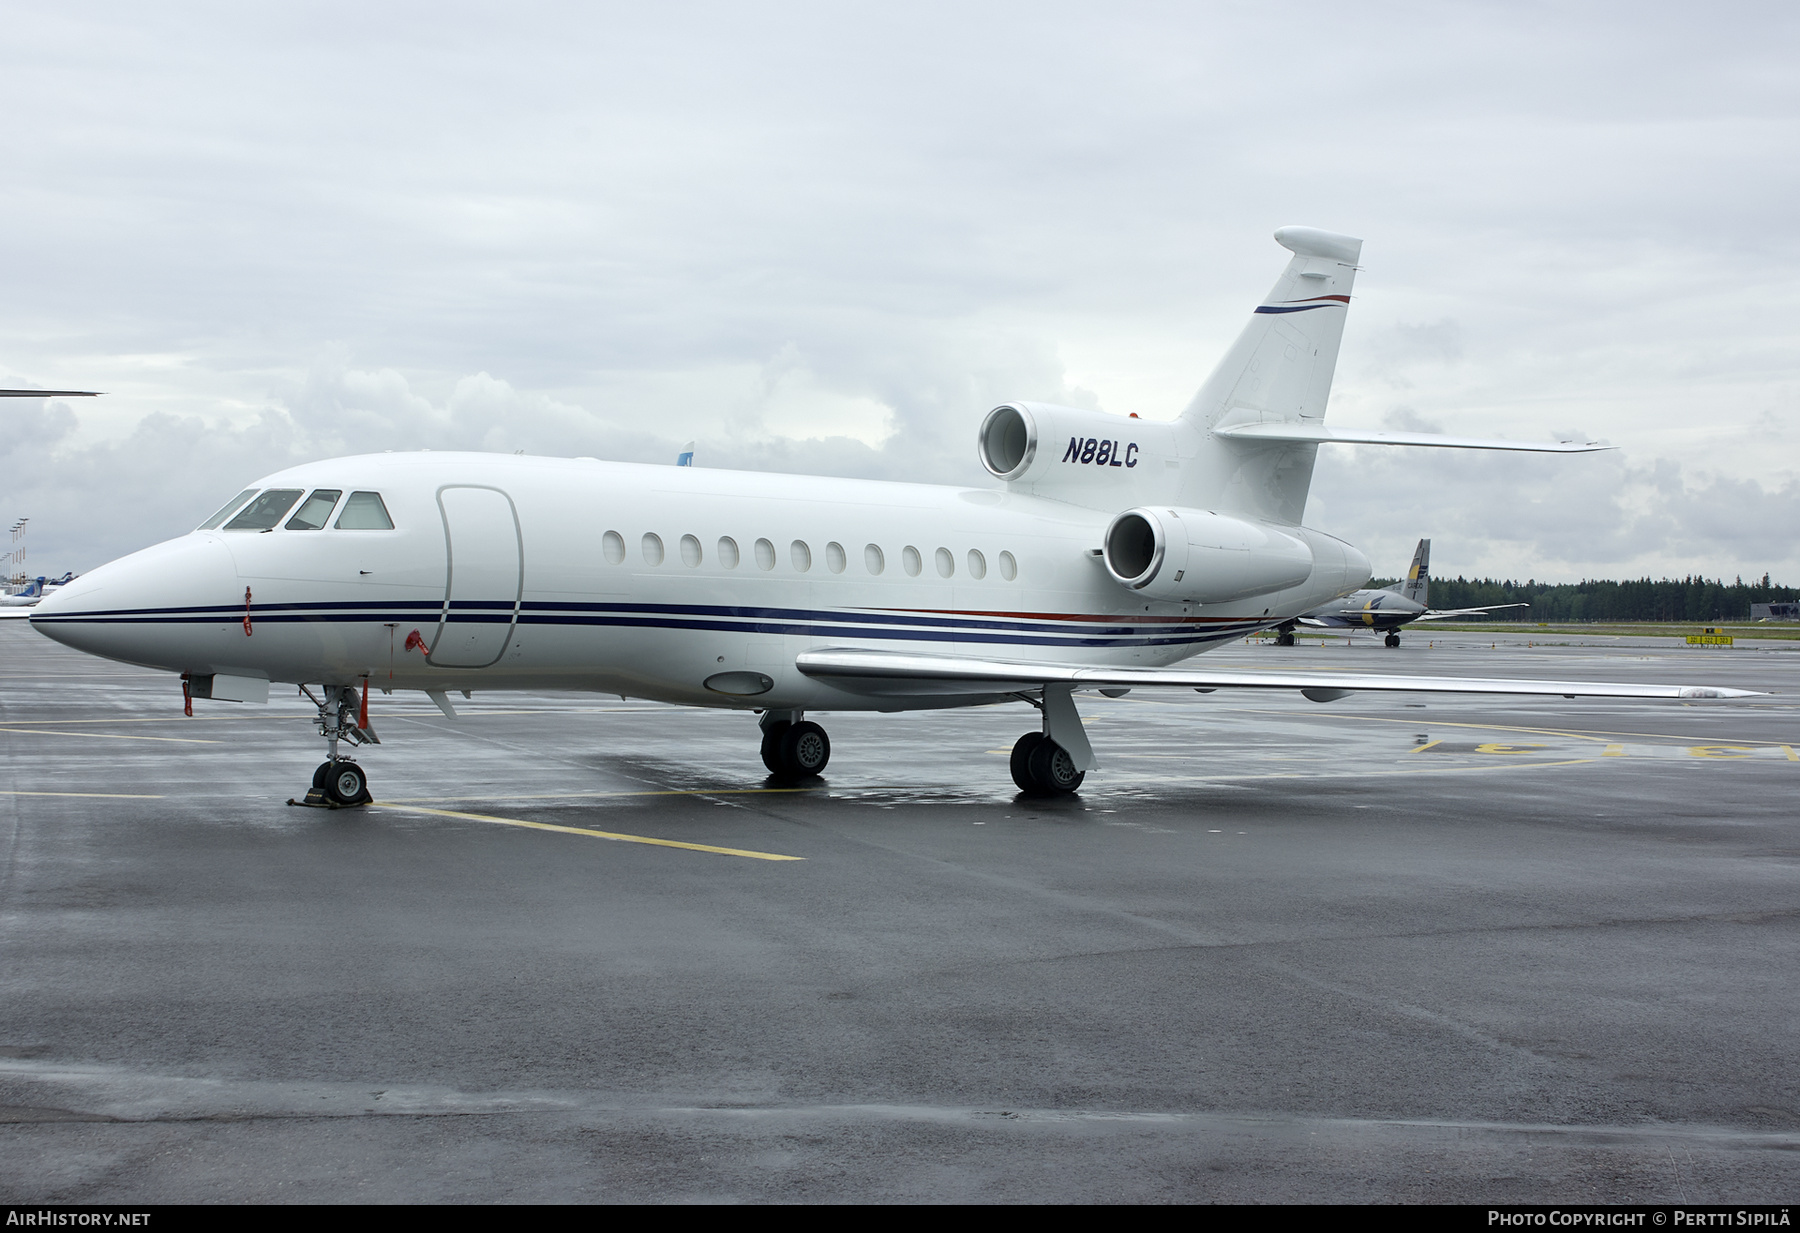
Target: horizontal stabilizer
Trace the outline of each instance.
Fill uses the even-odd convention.
[[[1276,669],[1218,670],[1195,666],[1164,669],[1016,662],[943,655],[920,655],[844,648],[807,651],[797,656],[796,665],[802,673],[859,694],[886,696],[1004,694],[1064,683],[1080,688],[1139,687],[1290,689],[1321,691],[1357,691],[1545,695],[1683,700],[1762,696],[1760,692],[1712,686],[1429,677]]]
[[[1247,423],[1212,429],[1215,435],[1233,440],[1297,443],[1330,443],[1568,453],[1591,452],[1616,448],[1595,442],[1531,442],[1451,436],[1441,434],[1330,428],[1314,423]]]

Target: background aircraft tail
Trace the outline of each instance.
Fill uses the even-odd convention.
[[[1214,435],[1214,429],[1252,423],[1319,425],[1324,416],[1362,243],[1359,239],[1307,227],[1283,227],[1274,237],[1295,256],[1181,418],[1181,506],[1244,514],[1297,526],[1303,515],[1317,446],[1315,442],[1229,439]]]
[[[1422,538],[1417,547],[1410,567],[1403,581],[1396,589],[1406,598],[1428,608],[1429,574],[1430,538]]]

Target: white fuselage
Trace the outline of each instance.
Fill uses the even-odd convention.
[[[796,709],[886,709],[957,704],[951,697],[866,698],[806,677],[794,668],[800,652],[834,646],[959,653],[1022,661],[1161,667],[1307,611],[1366,582],[1366,558],[1316,530],[1283,527],[1313,546],[1319,565],[1302,585],[1217,606],[1148,601],[1114,581],[1096,552],[1113,511],[1019,492],[509,455],[426,452],[352,457],[295,467],[258,481],[258,489],[378,491],[395,527],[385,530],[291,529],[195,531],[89,572],[40,604],[31,620],[46,635],[88,652],[175,672],[267,678],[274,683],[369,684],[378,689],[562,689],[596,691],[695,705]]]

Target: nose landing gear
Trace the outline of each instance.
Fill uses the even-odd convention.
[[[362,697],[353,686],[325,687],[325,699],[321,700],[303,685],[300,690],[318,707],[317,725],[328,746],[328,759],[315,770],[311,787],[303,801],[288,803],[330,808],[344,808],[368,804],[372,801],[365,772],[346,754],[339,754],[339,741],[347,741],[354,745],[381,743],[367,720],[366,681]]]

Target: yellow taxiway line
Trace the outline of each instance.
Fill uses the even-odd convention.
[[[801,857],[595,830],[591,829],[411,805],[375,802],[376,806],[401,811],[598,838],[613,841],[659,846],[771,861],[798,861],[806,859]]]
[[[75,732],[12,727],[0,723],[0,732],[41,735],[53,735],[82,738],[136,740],[181,743],[223,743],[219,741],[201,738],[178,738],[90,732]]]

